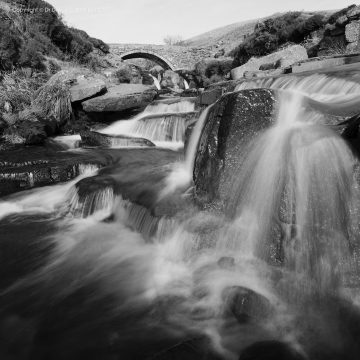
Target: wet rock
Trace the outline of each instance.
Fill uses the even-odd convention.
[[[106,92],[106,85],[104,81],[100,79],[92,79],[80,78],[75,85],[71,86],[70,91],[71,98],[71,102],[82,101],[95,96],[102,94]]]
[[[195,193],[195,198],[202,207],[213,206],[223,210],[234,196],[232,184],[236,182],[236,174],[246,157],[244,149],[252,140],[264,130],[273,124],[273,113],[275,102],[275,91],[266,89],[253,89],[226,94],[217,102],[208,115],[199,143],[194,169]]]
[[[198,101],[200,105],[209,105],[215,102],[222,96],[223,92],[221,88],[215,88],[213,89],[207,90],[201,93],[199,97]]]
[[[294,349],[288,344],[283,342],[277,341],[265,341],[257,342],[251,345],[242,352],[238,360],[304,360],[308,358],[301,354]]]
[[[150,103],[158,93],[154,87],[140,84],[121,84],[109,88],[107,93],[103,95],[86,101],[82,103],[83,109],[87,112],[118,112],[130,109],[143,107]]]
[[[122,146],[131,146],[152,147],[156,146],[149,140],[144,138],[140,138],[127,136],[117,135],[119,136],[114,136],[93,131],[84,131],[80,133],[82,141],[81,146],[99,146],[103,147]]]
[[[242,323],[255,322],[263,322],[273,313],[273,309],[269,300],[263,296],[250,289],[239,286],[235,286],[224,289],[222,296],[226,305],[225,315],[230,314],[236,318],[238,322]]]

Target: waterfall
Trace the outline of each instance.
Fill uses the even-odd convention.
[[[194,112],[195,106],[194,102],[186,99],[182,100],[168,101],[159,101],[149,105],[146,108],[142,113],[127,121],[122,120],[115,123],[100,131],[103,133],[111,135],[124,135],[145,138],[151,141],[158,146],[178,149],[183,146],[186,127],[186,123],[191,117],[195,117],[196,113]]]
[[[184,86],[186,90],[189,89],[189,85],[186,79],[183,79],[184,83]]]
[[[176,190],[185,188],[192,183],[193,176],[194,164],[199,142],[203,128],[213,105],[209,105],[205,110],[203,110],[192,131],[186,151],[185,158],[183,162],[178,163],[174,165],[172,170],[168,176],[165,181],[165,186],[159,197],[161,199],[167,196],[172,193]]]
[[[359,249],[359,225],[360,191],[354,172],[360,165],[348,145],[327,123],[327,114],[321,110],[357,108],[356,96],[360,91],[356,82],[319,75],[306,78],[264,79],[239,84],[237,91],[253,86],[277,88],[273,118],[261,123],[261,131],[254,130],[250,140],[237,143],[230,158],[241,157],[241,164],[228,159],[224,146],[223,162],[215,170],[228,166],[229,185],[224,212],[211,204],[201,207],[193,200],[191,188],[197,153],[210,144],[205,142],[209,126],[215,142],[210,157],[218,151],[217,144],[228,130],[221,122],[232,114],[229,109],[243,94],[233,94],[204,109],[193,127],[184,158],[180,154],[164,150],[88,150],[94,156],[105,156],[109,161],[102,171],[91,165],[80,166],[78,178],[63,184],[40,188],[7,197],[0,204],[0,219],[17,214],[15,226],[23,226],[23,219],[40,228],[41,224],[34,215],[45,215],[55,228],[36,237],[28,231],[7,239],[7,227],[14,219],[5,219],[2,242],[27,244],[18,257],[17,248],[11,249],[10,271],[15,273],[14,280],[1,289],[2,336],[31,333],[19,346],[31,339],[31,356],[63,359],[88,357],[133,359],[200,358],[243,359],[243,350],[252,344],[284,342],[303,355],[297,359],[359,359],[358,336],[360,286],[355,249]],[[185,127],[194,118],[194,102],[171,100],[153,102],[140,114],[128,121],[118,121],[101,131],[107,134],[142,136],[158,144],[165,142],[168,146],[184,142]],[[50,243],[51,248],[41,263],[38,259]],[[35,326],[28,332],[27,324]]]
[[[45,214],[54,212],[61,209],[73,190],[75,184],[82,179],[96,174],[98,170],[98,167],[94,165],[85,165],[79,164],[79,176],[67,183],[49,186],[30,190],[10,196],[4,201],[0,201],[0,219],[13,214],[19,214],[28,213],[26,214],[40,213]]]
[[[150,75],[152,78],[157,89],[160,90],[161,88],[161,86],[159,80],[154,76],[150,74]]]

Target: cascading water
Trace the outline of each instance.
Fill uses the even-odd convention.
[[[25,210],[53,213],[68,211],[68,215],[59,219],[54,233],[42,240],[55,244],[44,265],[38,266],[1,291],[0,309],[4,319],[1,326],[11,328],[16,313],[15,334],[28,334],[17,323],[28,321],[36,330],[31,358],[82,359],[106,358],[102,354],[119,356],[123,359],[209,358],[238,359],[243,349],[256,342],[274,340],[289,343],[300,354],[297,359],[331,359],[356,359],[359,352],[352,339],[347,338],[349,324],[355,328],[359,310],[349,311],[354,301],[349,294],[358,293],[359,282],[351,280],[358,273],[354,253],[359,244],[359,188],[354,178],[354,170],[358,163],[345,141],[326,125],[325,115],[312,108],[308,100],[315,92],[298,90],[295,80],[290,88],[279,90],[279,104],[273,125],[263,131],[240,151],[245,159],[240,168],[233,167],[234,177],[227,206],[229,216],[199,210],[193,206],[186,207],[173,218],[156,218],[158,199],[153,199],[152,207],[148,210],[136,203],[140,198],[135,196],[133,204],[115,193],[112,185],[117,179],[110,171],[110,164],[100,175],[111,174],[104,186],[91,188],[83,197],[73,181],[56,187],[35,190],[7,199]],[[187,148],[185,161],[176,164],[158,198],[170,197],[175,188],[187,188],[191,182],[200,136],[214,108],[210,106],[203,111],[194,128]],[[159,103],[149,106],[143,114],[129,121],[120,121],[105,129],[103,133],[122,134],[146,133],[155,138],[159,136],[156,131],[138,127],[142,120],[152,126],[150,114],[174,113],[177,106],[185,112],[193,111],[193,103]],[[127,168],[129,172],[148,163],[147,157]],[[123,179],[118,179],[120,189],[134,189]],[[345,84],[342,91],[347,95],[358,90]],[[344,348],[356,356],[340,357]],[[132,150],[125,150],[118,159],[128,158]],[[152,173],[164,171],[165,167],[157,166],[152,169]],[[339,318],[346,313],[343,327]],[[149,197],[143,190],[139,196]],[[172,202],[161,205],[172,207]]]
[[[178,148],[184,146],[184,140],[186,127],[186,123],[190,117],[196,117],[194,101],[185,100],[175,101],[156,102],[147,106],[143,112],[132,119],[127,121],[121,120],[107,127],[100,132],[111,135],[122,135],[145,138],[151,141],[156,145],[162,147]]]
[[[160,199],[165,197],[172,193],[178,189],[183,189],[187,187],[191,184],[193,176],[194,164],[195,158],[200,137],[202,130],[207,119],[209,113],[213,105],[210,105],[202,112],[193,129],[191,134],[185,154],[185,158],[184,161],[174,164],[172,170],[165,180],[165,186],[160,195]]]
[[[186,90],[189,89],[189,85],[186,79],[182,80],[184,81],[184,86]]]
[[[150,75],[152,78],[154,82],[154,84],[159,91],[161,88],[161,86],[159,80],[154,76],[150,74]]]

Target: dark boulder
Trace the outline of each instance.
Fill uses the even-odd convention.
[[[275,101],[275,94],[273,90],[263,89],[254,89],[226,94],[216,103],[209,113],[199,141],[198,150],[195,160],[194,172],[195,190],[195,197],[199,204],[203,206],[212,204],[220,209],[224,207],[231,196],[231,185],[237,173],[236,169],[240,168],[245,159],[244,148],[258,135],[273,123],[273,114]]]
[[[233,286],[225,289],[222,295],[226,305],[225,310],[225,316],[234,316],[239,323],[258,322],[262,323],[273,314],[273,309],[269,300],[263,296],[250,289],[239,286]]]
[[[238,360],[304,360],[307,358],[301,354],[290,346],[290,345],[283,342],[277,341],[261,341],[253,344],[244,350],[240,356]]]

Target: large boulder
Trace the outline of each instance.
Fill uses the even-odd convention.
[[[209,113],[200,138],[194,168],[195,196],[198,203],[205,207],[211,205],[222,210],[233,195],[231,191],[231,184],[235,181],[236,169],[240,168],[246,157],[243,150],[247,144],[253,140],[257,135],[273,123],[273,114],[275,101],[275,94],[273,90],[265,89],[254,89],[226,94],[216,103]]]
[[[288,47],[284,49],[260,58],[252,58],[245,64],[241,66],[235,68],[231,70],[231,76],[234,80],[238,79],[243,78],[245,73],[249,71],[255,71],[259,70],[260,66],[264,64],[273,63],[279,61],[279,68],[285,68],[295,63],[296,62],[304,60],[308,58],[308,55],[306,50],[303,46],[299,45],[294,45]]]
[[[229,316],[234,316],[239,323],[256,322],[262,322],[272,315],[273,311],[272,305],[268,299],[262,295],[248,288],[237,286],[233,286],[225,289],[222,294],[222,297],[226,305],[224,315]]]
[[[78,79],[76,83],[70,87],[71,102],[83,101],[94,96],[102,94],[106,92],[106,85],[104,81],[100,79],[92,78],[87,78],[83,77]]]
[[[360,21],[353,21],[345,26],[345,34],[347,42],[351,43],[356,42],[358,42],[360,38]]]
[[[138,84],[121,84],[109,88],[107,93],[103,95],[86,101],[82,103],[83,109],[87,112],[118,112],[130,109],[143,107],[149,104],[157,94],[155,87]]]

